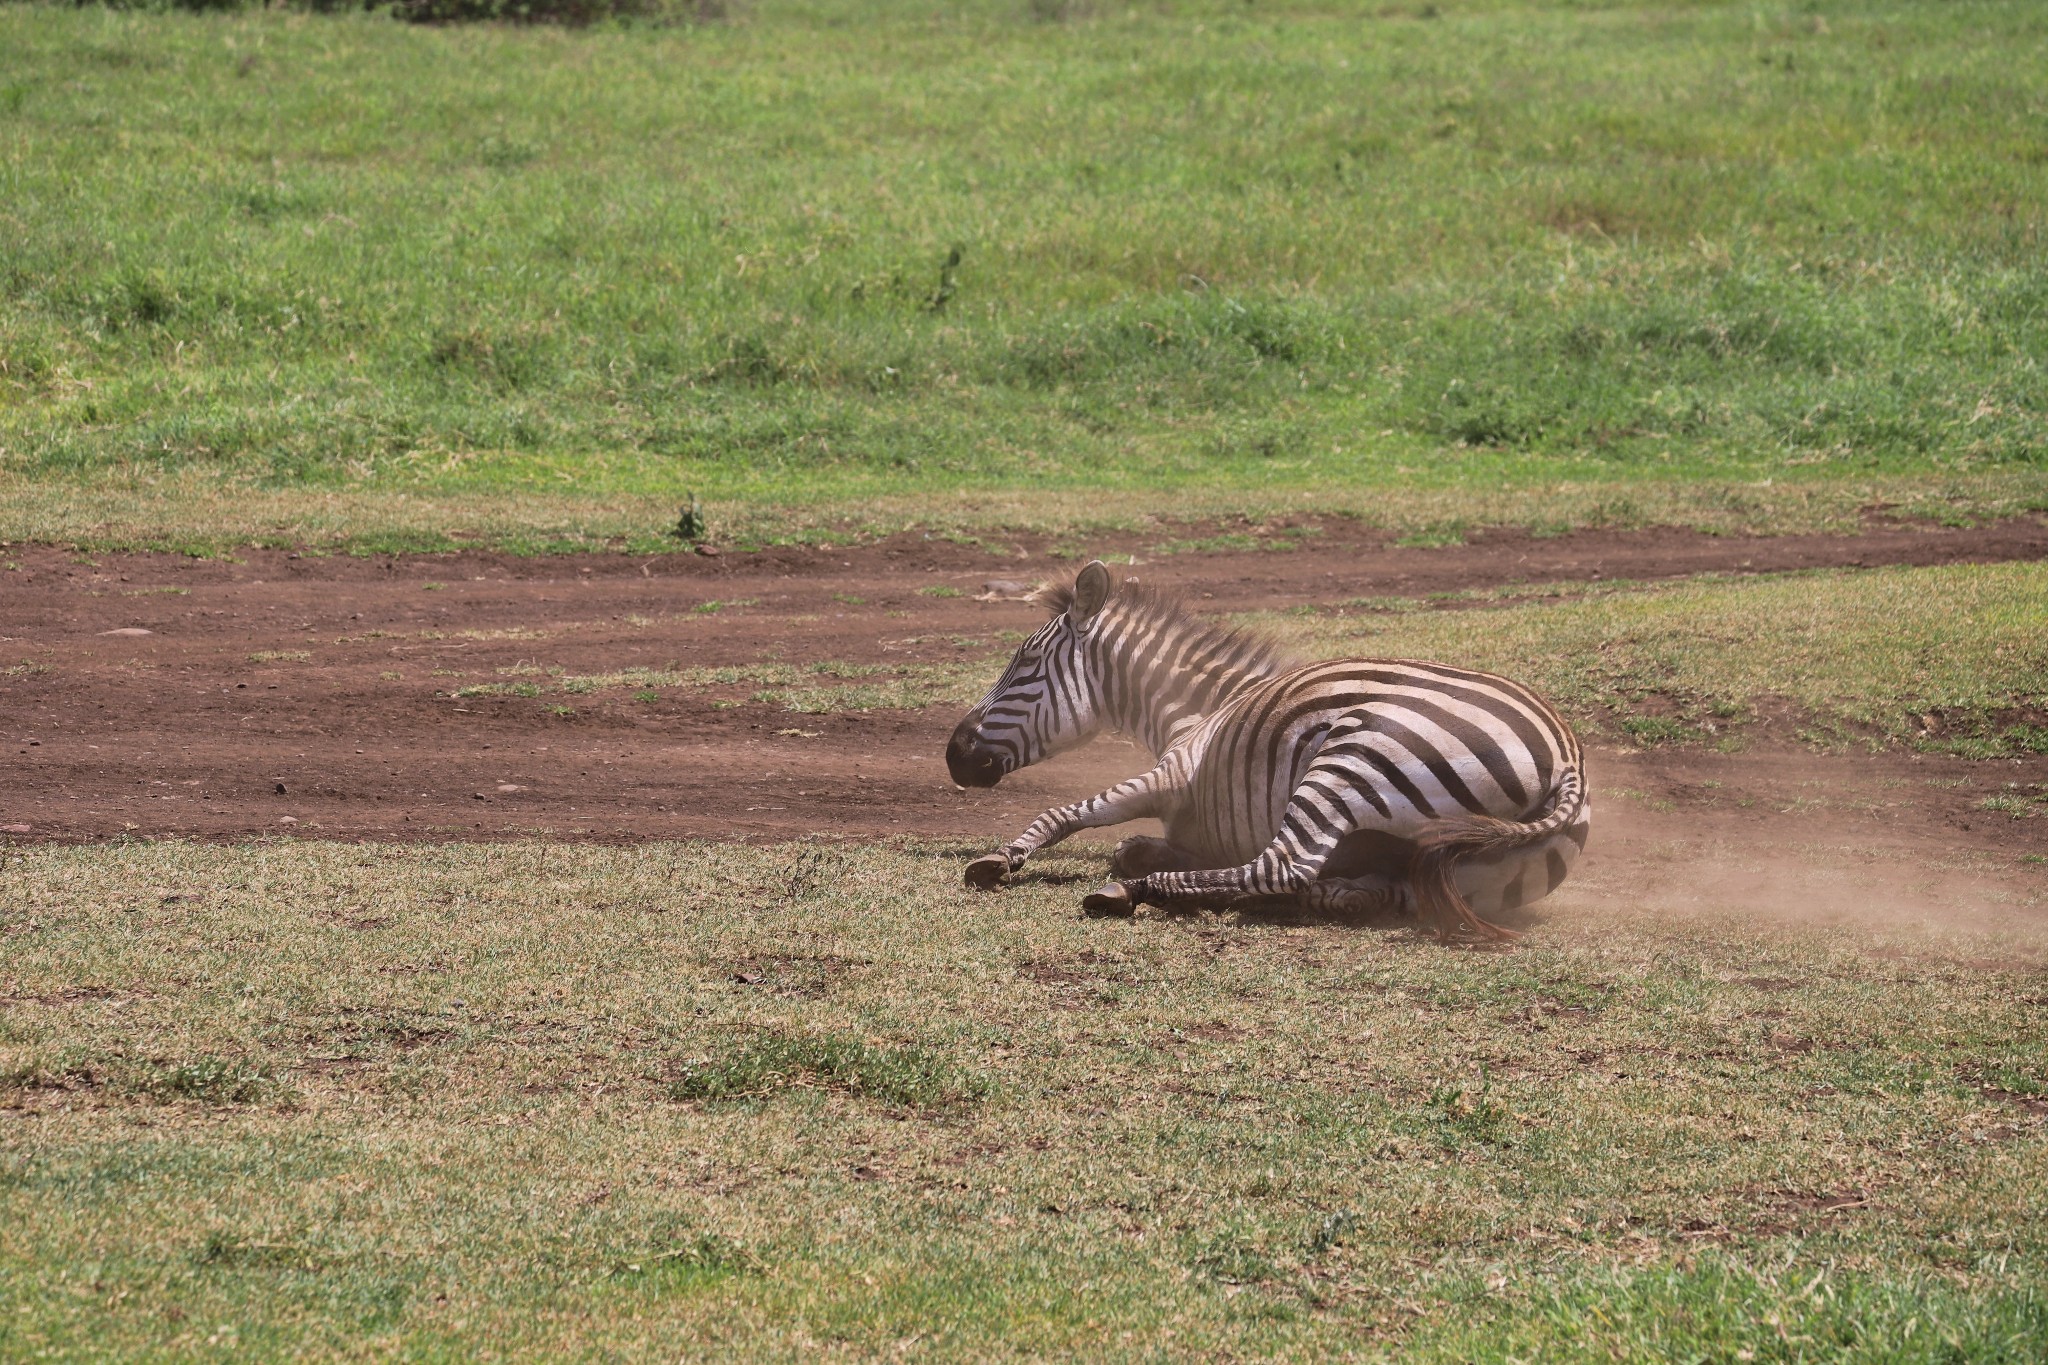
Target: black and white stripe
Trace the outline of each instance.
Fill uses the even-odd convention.
[[[1172,906],[1224,903],[1243,896],[1288,896],[1329,911],[1407,907],[1482,936],[1503,933],[1479,916],[1529,903],[1554,890],[1585,843],[1591,820],[1579,743],[1567,723],[1528,689],[1497,676],[1435,663],[1345,659],[1295,666],[1262,641],[1203,621],[1131,583],[1117,587],[1099,562],[1083,569],[1074,586],[1040,595],[1057,614],[1024,644],[988,696],[961,722],[948,748],[948,766],[961,784],[980,787],[1113,727],[1141,739],[1159,756],[1155,769],[1080,802],[1047,811],[1001,850],[968,866],[969,884],[991,886],[1037,851],[1081,830],[1152,816],[1166,823],[1165,840],[1126,840],[1116,856],[1118,878],[1083,902],[1095,913],[1125,912],[1144,902]]]

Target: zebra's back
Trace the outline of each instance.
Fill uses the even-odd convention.
[[[1219,867],[1249,862],[1276,839],[1286,818],[1299,819],[1303,841],[1334,844],[1348,832],[1363,829],[1402,841],[1445,817],[1476,816],[1523,821],[1544,808],[1564,772],[1578,768],[1582,751],[1569,725],[1520,683],[1480,672],[1426,662],[1333,659],[1249,683],[1174,748],[1187,771],[1186,799],[1167,821],[1171,841]]]

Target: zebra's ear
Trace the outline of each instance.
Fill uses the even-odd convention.
[[[1104,606],[1113,589],[1111,574],[1100,560],[1091,562],[1082,569],[1077,577],[1073,599],[1068,609],[1069,619],[1077,625],[1087,622]]]

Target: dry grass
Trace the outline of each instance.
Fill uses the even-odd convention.
[[[865,495],[828,487],[708,506],[717,542],[730,545],[848,541],[913,530],[980,542],[1001,553],[1008,530],[1076,536],[1105,531],[1157,532],[1159,553],[1191,546],[1179,524],[1186,520],[1348,515],[1421,543],[1449,543],[1475,528],[1509,524],[1544,529],[1678,525],[1729,535],[1858,530],[1870,507],[1949,521],[2009,515],[2048,506],[2048,475],[2026,469],[1991,473],[1799,481],[1727,482],[1648,478],[1521,487],[1348,487],[1342,483],[1269,493],[1253,488],[1177,491],[1167,519],[1156,488],[1039,492],[1024,484],[976,490],[972,497]],[[686,548],[664,533],[675,512],[669,495],[582,496],[498,490],[468,493],[360,488],[288,489],[195,469],[134,480],[110,476],[88,483],[32,479],[0,471],[0,541],[69,544],[99,550],[142,548],[221,553],[246,545],[339,547],[362,552],[492,547],[527,553],[615,549],[646,553]]]
[[[284,843],[227,848],[166,844],[11,852],[0,898],[0,1354],[84,1357],[235,1347],[258,1356],[547,1354],[1033,1356],[1346,1354],[1488,1359],[1573,1352],[1888,1358],[2025,1357],[2048,1321],[2033,1293],[2047,1207],[2039,880],[1983,889],[1976,868],[1925,869],[1860,849],[1797,850],[1802,878],[1866,909],[1874,885],[1913,911],[1847,925],[1819,913],[1791,922],[1762,910],[1745,850],[1674,850],[1610,868],[1595,855],[1512,954],[1446,952],[1410,930],[1204,918],[1089,923],[1071,909],[1100,854],[1056,858],[1001,895],[961,894],[958,850],[679,845],[379,847]]]

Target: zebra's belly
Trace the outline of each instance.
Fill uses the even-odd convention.
[[[1168,841],[1203,861],[1204,868],[1246,865],[1265,851],[1279,833],[1285,815],[1313,764],[1314,750],[1305,746],[1287,780],[1252,785],[1211,765],[1197,765],[1180,808],[1165,820]],[[1526,800],[1512,800],[1493,783],[1482,765],[1472,761],[1452,764],[1464,782],[1464,789],[1481,799],[1475,807],[1449,798],[1438,788],[1435,805],[1421,810],[1393,785],[1376,782],[1364,772],[1330,783],[1336,787],[1370,786],[1384,812],[1364,799],[1354,799],[1355,813],[1347,818],[1353,830],[1406,842],[1442,814],[1482,814],[1513,821],[1527,816]]]
[[[1168,817],[1165,822],[1167,842],[1196,858],[1203,869],[1241,866],[1255,860],[1274,841],[1284,810],[1284,804],[1264,819],[1219,822],[1207,811],[1191,808],[1184,814]],[[1410,815],[1404,820],[1357,829],[1341,838],[1330,856],[1332,875],[1350,877],[1374,875],[1404,876],[1415,851],[1409,836],[1421,828],[1422,818]]]
[[[1173,847],[1190,855],[1200,869],[1218,869],[1247,864],[1263,850],[1264,843],[1253,845],[1249,838],[1230,839],[1227,831],[1219,831],[1211,821],[1190,810],[1187,814],[1165,819],[1165,837]]]

